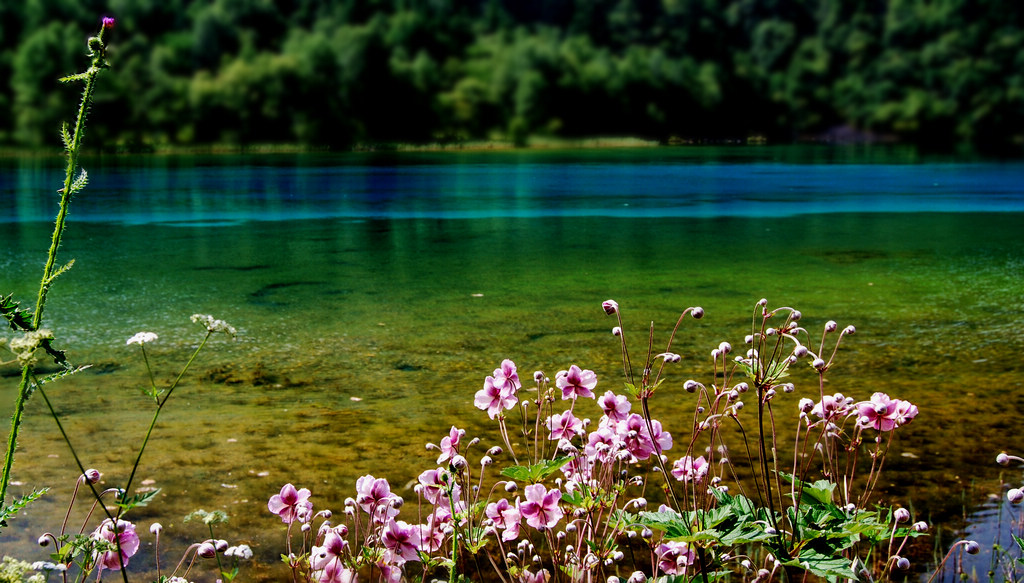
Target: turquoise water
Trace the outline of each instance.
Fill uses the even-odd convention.
[[[797,306],[812,330],[830,319],[856,326],[829,387],[864,399],[877,389],[918,403],[922,415],[899,436],[888,464],[890,482],[880,485],[886,500],[912,503],[921,518],[949,523],[982,502],[998,477],[995,454],[1014,447],[1024,400],[1019,356],[1024,346],[1024,163],[922,159],[906,151],[778,148],[684,148],[606,151],[108,158],[86,161],[91,184],[74,202],[62,257],[77,262],[54,286],[46,317],[75,361],[93,363],[91,370],[54,387],[52,397],[79,441],[83,457],[115,483],[122,480],[151,413],[136,389],[146,380],[136,352],[123,343],[141,329],[161,334],[151,353],[159,377],[170,378],[200,335],[188,315],[208,312],[237,326],[239,338],[211,344],[166,410],[140,472],[162,495],[136,518],[144,525],[159,517],[183,548],[196,533],[179,518],[198,507],[225,509],[233,518],[220,536],[252,543],[265,562],[274,560],[284,534],[265,509],[265,500],[289,480],[312,488],[315,503],[339,510],[356,477],[371,472],[402,486],[433,462],[423,443],[439,440],[453,423],[493,442],[497,434],[471,400],[485,375],[508,356],[524,371],[556,371],[576,363],[599,372],[601,390],[621,387],[618,351],[600,302],[613,297],[623,306],[627,335],[638,343],[653,320],[662,339],[684,307],[701,304],[709,316],[686,326],[676,348],[686,357],[653,411],[670,428],[688,410],[680,380],[709,375],[705,354],[724,339],[741,346],[754,301]],[[29,303],[42,263],[62,172],[58,160],[18,159],[0,161],[1,284]],[[2,548],[32,561],[42,557],[34,539],[63,514],[75,473],[40,399],[30,404],[15,475],[22,488],[50,484],[55,490],[0,536]],[[0,393],[0,414],[11,406],[16,370],[7,364]]]

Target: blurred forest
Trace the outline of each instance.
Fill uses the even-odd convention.
[[[88,140],[95,147],[144,150],[165,145],[285,143],[339,148],[357,144],[505,139],[521,142],[529,135],[561,137],[632,136],[662,141],[740,139],[756,135],[776,142],[803,139],[893,139],[936,147],[971,144],[985,148],[1019,148],[1024,131],[1024,1],[1001,0],[0,0],[0,112],[0,143],[32,147],[58,147],[60,122],[74,115],[79,87],[61,87],[56,79],[84,68],[85,37],[96,32],[102,14],[118,18],[109,36],[114,73],[102,78]]]

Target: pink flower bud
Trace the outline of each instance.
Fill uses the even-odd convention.
[[[216,556],[217,550],[215,546],[209,540],[200,544],[196,551],[197,556],[204,558],[213,558]]]
[[[1010,460],[1009,456],[1005,452],[1004,451],[996,456],[996,461],[999,465],[1003,465],[1005,466],[1009,464]]]
[[[829,332],[827,333],[834,332],[837,328],[837,324],[834,320],[830,320],[826,322],[825,327],[825,332]]]
[[[102,17],[102,27],[105,29],[110,29],[114,27],[116,22],[113,17]]]
[[[895,510],[893,516],[894,520],[898,523],[906,522],[910,519],[910,515],[909,511],[904,508],[899,508]]]
[[[85,471],[83,475],[85,481],[91,484],[95,484],[99,482],[101,475],[99,471],[95,469],[91,468]]]
[[[162,525],[158,522],[154,522],[150,527],[150,533],[159,536],[163,529]]]
[[[1015,488],[1008,490],[1007,495],[1008,500],[1013,504],[1018,504],[1024,501],[1024,490],[1018,488]]]
[[[613,315],[618,311],[619,307],[617,303],[613,300],[607,300],[602,303],[602,307],[607,315]]]
[[[697,306],[699,307],[694,307],[691,311],[691,316],[695,319],[701,319],[704,315],[704,308]]]
[[[897,557],[896,566],[901,570],[906,570],[910,568],[910,561],[905,557]]]
[[[925,521],[920,521],[912,524],[912,529],[916,532],[922,533],[928,531],[928,525]]]
[[[617,337],[622,335],[622,328],[617,326],[612,328],[612,334]]]
[[[972,540],[969,540],[964,543],[964,548],[967,553],[973,555],[977,555],[980,551],[980,546],[977,542]]]

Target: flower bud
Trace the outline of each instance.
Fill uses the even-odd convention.
[[[722,354],[726,354],[730,353],[732,349],[731,345],[727,342],[722,342],[719,346],[719,350]]]
[[[1005,466],[1009,464],[1010,460],[1009,456],[1004,451],[996,456],[996,461],[999,465],[1003,465]]]
[[[646,583],[647,579],[646,575],[640,571],[636,571],[631,574],[629,578],[627,583]]]
[[[1024,490],[1018,488],[1015,488],[1008,490],[1007,495],[1008,500],[1013,504],[1018,504],[1024,501]]]
[[[919,521],[912,524],[912,529],[916,532],[922,533],[928,531],[928,524],[923,521]]]
[[[460,471],[468,467],[468,462],[464,456],[460,455],[457,455],[452,458],[451,462],[451,466],[456,469]]]
[[[856,329],[853,325],[849,325],[844,329],[843,334],[848,335],[852,335],[856,333]]]
[[[38,538],[37,543],[40,547],[45,547],[49,545],[50,541],[49,535],[48,534],[44,534]]]
[[[150,527],[150,533],[159,536],[163,529],[162,525],[158,522],[154,522]]]
[[[897,568],[901,570],[906,570],[910,568],[910,561],[905,557],[897,557],[896,564]]]
[[[612,300],[607,300],[602,303],[603,309],[607,315],[613,315],[618,311],[619,307],[616,301]]]
[[[196,551],[197,556],[204,558],[213,558],[217,555],[217,550],[215,546],[209,540],[200,544]]]
[[[790,317],[793,322],[799,321],[802,317],[802,313],[801,312],[797,310],[793,310]]]
[[[973,555],[977,555],[980,551],[980,546],[975,540],[969,540],[964,543],[964,548],[967,553]]]
[[[816,358],[812,363],[813,368],[820,371],[824,369],[826,364],[824,360],[820,358]]]
[[[617,337],[621,336],[622,334],[622,328],[617,326],[612,328],[612,334]]]
[[[535,371],[534,376],[534,378],[535,382],[540,383],[544,381],[545,377],[543,371]]]
[[[99,482],[101,476],[100,472],[96,469],[90,468],[83,473],[83,477],[85,481],[91,484],[95,484]]]
[[[910,514],[908,510],[904,508],[899,508],[894,511],[893,517],[896,523],[902,523],[907,522],[911,518]]]
[[[493,461],[491,457],[486,455],[481,458],[480,462],[481,466],[487,466],[492,465]]]
[[[807,347],[803,345],[799,345],[794,348],[793,355],[799,358],[803,357],[807,355],[808,351]]]
[[[692,393],[696,391],[699,385],[697,382],[691,379],[684,382],[683,388],[688,392]]]
[[[506,492],[511,493],[516,492],[518,489],[516,482],[512,481],[507,481],[504,488]]]
[[[704,315],[704,308],[697,306],[699,307],[694,307],[691,311],[691,316],[695,319],[700,320]]]

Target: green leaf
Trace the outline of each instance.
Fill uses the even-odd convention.
[[[137,494],[129,498],[119,500],[117,504],[125,513],[134,508],[147,506],[152,499],[162,490],[156,489],[154,490]]]
[[[502,470],[501,475],[517,481],[533,483],[537,483],[558,471],[574,458],[571,456],[564,456],[549,460],[544,460],[530,466],[511,466]]]
[[[59,81],[63,83],[68,83],[78,81],[84,81],[88,79],[88,73],[80,73],[60,78]]]
[[[803,549],[797,558],[782,563],[783,565],[802,568],[817,576],[834,581],[838,578],[857,580],[858,576],[852,569],[852,562],[844,557],[821,553],[813,549]]]
[[[624,383],[625,389],[628,394],[635,398],[639,398],[639,389],[634,385],[630,383]]]
[[[18,499],[8,506],[0,509],[0,529],[7,526],[7,519],[12,518],[22,509],[32,502],[40,498],[49,488],[41,488],[43,489],[34,490]]]
[[[72,194],[84,189],[88,182],[88,176],[86,171],[82,169],[78,177],[72,182],[70,190]]]
[[[20,303],[14,300],[13,295],[0,296],[0,312],[8,322],[12,331],[29,331],[33,330],[31,314],[29,310],[20,308]]]
[[[1024,552],[1024,538],[1011,534],[1011,535],[1015,541],[1018,545],[1022,552]]]

